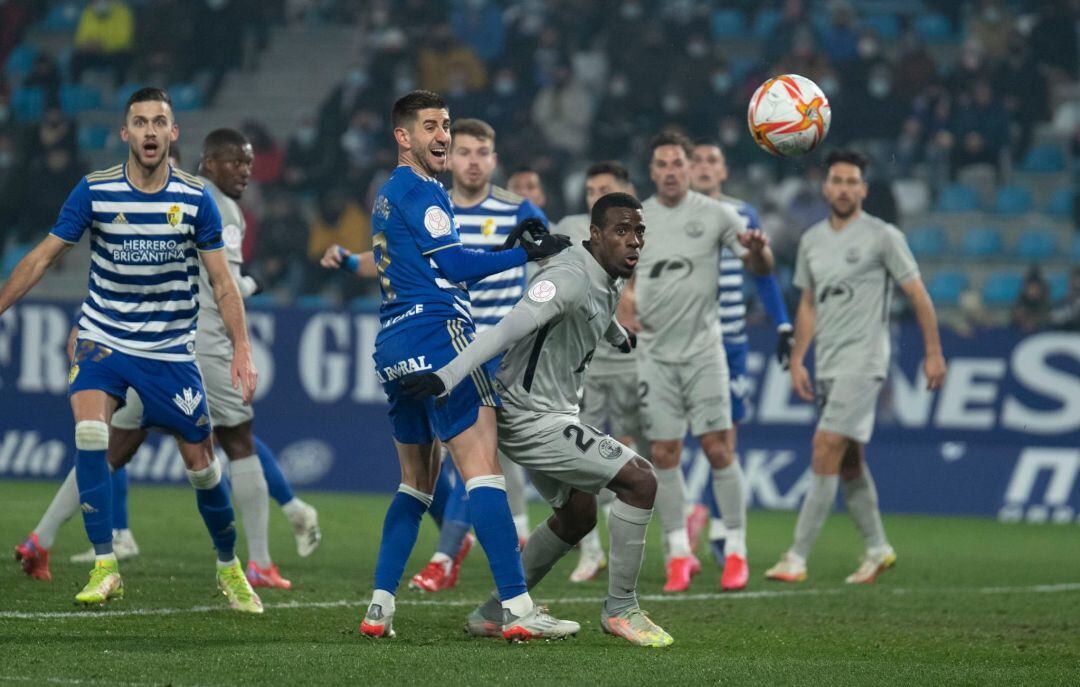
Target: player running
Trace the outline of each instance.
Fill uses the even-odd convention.
[[[208,272],[213,294],[234,351],[228,377],[242,391],[242,402],[251,402],[257,379],[246,329],[243,302],[226,262],[219,209],[201,181],[167,164],[168,150],[179,134],[167,92],[156,88],[140,88],[126,102],[121,138],[130,145],[126,163],[84,177],[68,197],[50,234],[19,263],[0,292],[0,315],[41,280],[47,268],[90,229],[92,249],[88,297],[82,306],[77,346],[68,379],[75,424],[76,476],[85,529],[98,557],[88,583],[75,597],[79,603],[98,604],[123,595],[123,586],[112,544],[112,493],[106,454],[111,416],[124,402],[128,388],[134,388],[145,404],[144,422],[174,433],[201,513],[217,552],[217,581],[233,609],[261,614],[263,607],[234,554],[236,532],[230,494],[211,446],[211,427],[202,380],[194,358],[200,260]]]
[[[794,390],[803,400],[817,402],[819,419],[812,443],[812,482],[798,514],[793,545],[765,575],[769,579],[790,582],[806,580],[806,561],[842,485],[846,504],[866,546],[859,568],[845,579],[848,584],[873,583],[879,574],[895,565],[897,555],[886,538],[879,509],[877,491],[866,462],[865,447],[872,435],[876,404],[890,361],[889,316],[893,281],[897,282],[910,300],[923,336],[925,359],[923,365],[928,390],[940,389],[946,373],[934,307],[921,279],[916,262],[902,233],[894,226],[864,212],[866,157],[854,151],[833,151],[827,158],[823,193],[830,206],[830,217],[806,229],[799,242],[794,282],[802,291],[797,314],[790,370]],[[814,387],[803,362],[812,340],[816,340]]]
[[[264,466],[275,480],[285,480],[272,453],[266,445],[259,446],[252,432],[253,410],[228,380],[228,362],[233,350],[204,272],[200,274],[200,313],[196,333],[196,358],[203,376],[215,438],[230,460],[229,477],[236,506],[241,516],[248,545],[249,561],[245,573],[253,587],[291,588],[291,583],[281,576],[270,557],[268,541],[269,489]],[[230,271],[243,297],[258,290],[254,280],[241,274],[242,254],[240,250],[246,225],[238,203],[249,180],[253,156],[252,146],[241,132],[233,129],[217,129],[204,139],[199,178],[216,202],[222,217],[222,236]],[[125,405],[112,416],[107,460],[113,471],[113,512],[126,511],[126,472],[122,468],[131,460],[149,433],[143,426],[144,405],[134,390],[129,388]],[[49,579],[47,552],[60,525],[80,509],[74,470],[67,476],[35,531],[15,551],[25,571],[33,577]],[[293,496],[283,508],[292,521],[300,555],[309,555],[320,539],[316,510]],[[119,561],[138,553],[131,530],[114,521],[114,550]],[[94,561],[93,550],[72,557],[73,562]]]
[[[647,457],[649,445],[642,435],[638,410],[638,386],[635,354],[626,355],[610,347],[599,346],[586,373],[580,405],[580,418],[584,424],[609,431],[622,445],[631,446],[640,454]],[[586,169],[585,189],[587,205],[590,212],[599,198],[610,193],[623,192],[634,194],[627,169],[617,161],[594,163]],[[601,543],[598,528],[593,528],[579,543],[579,560],[569,578],[571,582],[579,583],[595,579],[608,563]],[[565,216],[556,226],[553,232],[570,236],[575,244],[589,239],[591,221],[588,213]],[[633,314],[632,289],[623,289],[619,305],[620,323],[635,334],[641,329]],[[605,490],[599,494],[599,516],[609,509],[613,494]]]
[[[501,251],[481,251],[463,248],[448,194],[434,176],[445,170],[451,138],[449,113],[441,96],[428,91],[414,91],[395,101],[392,116],[399,164],[377,195],[373,212],[373,243],[382,297],[380,316],[383,326],[376,340],[374,358],[377,372],[389,400],[393,433],[403,479],[388,509],[378,555],[373,597],[359,631],[367,637],[392,637],[396,589],[417,538],[421,517],[430,505],[440,465],[435,438],[445,443],[465,484],[476,535],[487,556],[502,602],[501,634],[508,639],[525,640],[541,637],[560,637],[577,631],[577,624],[556,620],[533,603],[526,587],[516,535],[496,454],[495,411],[500,403],[491,381],[489,366],[476,371],[445,399],[416,400],[402,393],[401,378],[408,374],[442,367],[474,337],[467,283],[553,255],[569,244],[547,233],[539,242]]]
[[[729,377],[716,305],[720,249],[725,246],[756,274],[766,275],[772,268],[773,257],[763,232],[746,228],[746,222],[732,207],[690,190],[690,142],[684,135],[664,132],[652,140],[650,174],[657,188],[656,194],[644,202],[645,214],[653,228],[654,238],[643,252],[634,282],[637,312],[642,328],[638,369],[642,419],[658,481],[657,509],[668,550],[666,592],[685,592],[700,565],[692,555],[684,516],[685,488],[680,462],[686,426],[698,438],[712,469],[712,486],[728,532],[722,590],[738,590],[747,584],[744,476],[730,448],[726,432],[732,427]]]
[[[746,415],[745,397],[749,391],[747,369],[748,341],[746,331],[746,309],[743,287],[744,263],[725,247],[720,254],[719,302],[718,313],[730,378],[732,428],[725,431],[731,453],[737,462],[737,426]],[[748,229],[759,230],[761,225],[756,209],[748,203],[724,194],[720,188],[729,175],[725,157],[719,144],[711,142],[694,144],[691,159],[691,189],[730,206],[743,218]],[[765,311],[777,327],[778,340],[776,354],[779,362],[786,370],[789,362],[794,331],[775,275],[771,274],[752,276]],[[708,538],[714,559],[719,565],[724,565],[726,529],[717,507],[711,484],[707,484],[702,496],[706,506],[696,505],[687,523],[688,534],[693,550],[706,521],[708,521]]]
[[[613,346],[629,354],[635,338],[616,321],[615,312],[624,280],[632,275],[646,237],[641,203],[626,193],[613,193],[600,198],[592,208],[590,238],[551,260],[530,282],[526,295],[496,327],[481,335],[449,363],[435,371],[411,375],[401,383],[411,394],[452,398],[459,384],[484,367],[485,362],[505,350],[496,380],[505,403],[497,412],[499,443],[506,456],[527,469],[534,485],[554,509],[554,514],[532,532],[521,556],[530,590],[596,523],[596,494],[605,487],[616,493],[609,522],[611,541],[608,594],[601,611],[601,629],[641,646],[670,646],[672,637],[647,617],[638,604],[636,590],[657,484],[651,466],[635,452],[578,419],[578,403],[587,367],[597,347]],[[477,636],[497,636],[500,630],[499,592],[468,615],[467,632]]]

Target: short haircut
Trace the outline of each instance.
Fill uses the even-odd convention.
[[[587,179],[604,174],[611,174],[615,179],[623,184],[629,183],[630,179],[629,171],[622,163],[612,160],[594,163],[586,169],[585,175]]]
[[[649,146],[651,158],[657,148],[664,146],[673,145],[682,147],[688,158],[692,153],[693,142],[685,135],[676,131],[663,131],[652,139]]]
[[[488,139],[493,145],[495,141],[495,131],[491,125],[479,119],[471,118],[466,118],[453,121],[450,130],[452,138],[461,135],[467,135],[479,139]]]
[[[603,223],[607,210],[611,208],[619,208],[642,209],[642,204],[633,196],[627,193],[621,192],[613,192],[600,197],[594,204],[591,212],[590,221],[592,225],[603,228]]]
[[[527,165],[520,165],[516,167],[510,172],[509,176],[512,177],[519,174],[535,173],[538,177],[540,176],[536,169],[526,164]]]
[[[167,92],[163,89],[155,87],[144,87],[139,89],[130,95],[125,104],[124,115],[125,120],[134,104],[142,102],[162,102],[172,107],[171,99]]]
[[[230,147],[235,147],[241,149],[245,146],[251,143],[244,134],[238,130],[230,128],[220,128],[212,131],[204,138],[203,144],[202,155],[203,159],[211,158],[220,154]]]
[[[867,156],[857,151],[850,149],[838,149],[830,152],[825,159],[825,168],[827,173],[834,164],[843,163],[851,164],[859,168],[861,175],[865,177],[866,172],[869,165],[869,160]]]
[[[414,123],[418,112],[425,109],[447,109],[447,105],[441,96],[433,92],[425,90],[414,90],[395,101],[392,110],[392,123],[394,128],[406,127]]]
[[[724,149],[722,145],[718,141],[712,140],[700,140],[693,143],[693,148],[702,147],[714,147],[720,152],[721,156],[726,157]]]

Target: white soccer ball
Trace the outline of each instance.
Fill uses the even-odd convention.
[[[755,143],[770,154],[786,157],[801,156],[814,149],[827,135],[831,120],[831,109],[827,98],[814,82],[800,75],[788,74],[769,79],[756,90],[751,99],[748,110],[748,124]]]

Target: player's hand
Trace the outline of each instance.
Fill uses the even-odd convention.
[[[319,264],[323,267],[329,269],[339,269],[343,260],[349,256],[350,252],[336,244],[334,244],[327,248],[322,257]]]
[[[777,359],[783,370],[788,370],[790,365],[791,354],[794,342],[794,336],[792,324],[782,324],[777,329],[778,339],[776,353]]]
[[[947,370],[944,358],[941,354],[936,354],[927,357],[923,364],[924,373],[927,379],[927,389],[933,391],[939,390],[942,387]]]
[[[618,348],[623,354],[629,354],[637,347],[637,337],[634,332],[624,328],[625,340]]]
[[[522,246],[527,254],[527,261],[536,261],[548,258],[568,248],[572,245],[571,239],[567,236],[559,234],[558,235],[544,234],[539,241],[534,244],[526,242],[522,242]]]
[[[262,291],[262,287],[251,275],[242,275],[238,282],[238,287],[243,298],[255,295]]]
[[[523,220],[513,229],[509,233],[503,243],[499,246],[493,249],[495,251],[508,250],[520,244],[525,247],[526,241],[521,240],[527,235],[529,238],[529,242],[535,243],[540,241],[543,236],[549,234],[548,229],[539,218],[531,217]]]
[[[739,243],[751,253],[761,253],[765,248],[769,246],[769,238],[759,229],[753,229],[739,233],[737,236]]]
[[[231,367],[231,373],[232,385],[234,389],[241,389],[244,405],[250,405],[253,398],[257,383],[258,374],[252,359],[250,344],[235,349]]]
[[[407,376],[401,379],[400,384],[405,394],[411,398],[418,400],[422,400],[427,397],[432,396],[438,396],[444,393],[446,389],[442,379],[433,373],[420,373]]]
[[[814,401],[814,393],[809,374],[805,367],[800,363],[790,362],[790,373],[794,389],[797,395],[802,399],[806,401]]]

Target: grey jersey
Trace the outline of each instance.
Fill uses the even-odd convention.
[[[596,351],[589,369],[591,375],[615,375],[632,374],[636,365],[636,355],[632,354],[627,355],[610,346],[601,345],[597,347]],[[568,216],[562,219],[551,231],[555,234],[561,234],[569,236],[572,240],[574,245],[580,245],[581,242],[589,240],[591,219],[589,214],[582,213]]]
[[[688,362],[713,347],[723,345],[716,304],[720,250],[725,246],[739,257],[747,253],[736,238],[746,228],[746,221],[730,206],[690,190],[687,195],[675,208],[664,206],[654,195],[643,203],[645,221],[648,227],[647,240],[635,272],[636,310],[643,329],[639,337],[644,354],[665,362]]]
[[[889,307],[893,281],[903,283],[919,275],[918,267],[902,233],[894,226],[863,212],[840,230],[833,230],[827,219],[808,228],[799,241],[794,284],[813,293],[816,313],[815,343],[815,373],[818,378],[832,378],[844,373],[884,377],[887,371],[890,352],[888,329]]]
[[[205,267],[200,270],[199,283],[199,314],[196,335],[196,349],[200,355],[213,355],[231,357],[233,349],[215,300]],[[244,219],[239,205],[208,179],[201,177],[220,211],[224,249],[230,272],[235,280],[239,281],[241,276],[240,267],[243,261],[241,247],[246,228]]]

